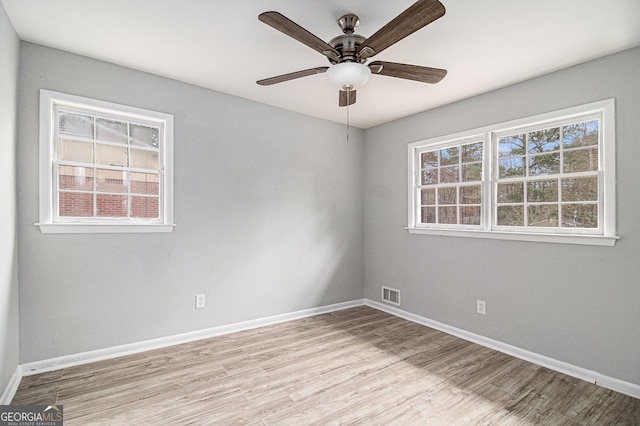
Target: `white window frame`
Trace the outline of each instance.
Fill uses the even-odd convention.
[[[44,233],[132,233],[171,232],[174,226],[173,219],[173,116],[169,114],[78,96],[42,89],[40,93],[39,190],[39,222],[35,224]],[[56,156],[56,112],[60,109],[68,108],[82,112],[136,122],[150,123],[160,128],[159,155],[160,190],[159,210],[159,219],[109,218],[90,217],[86,218],[61,218],[57,216],[57,185],[54,167]]]
[[[413,166],[417,172],[415,178],[416,190],[420,179],[419,173],[421,169],[420,160],[422,153],[453,147],[481,142],[485,143],[483,134],[474,134],[472,135],[442,140],[429,145],[417,146],[414,152]],[[486,171],[485,162],[486,149],[483,145],[483,157],[482,161],[483,169],[481,181],[474,181],[464,182],[461,180],[457,182],[433,185],[434,188],[451,187],[459,188],[469,185],[480,185],[482,194],[487,190],[486,185],[487,180],[485,176]],[[473,230],[477,231],[483,229],[482,221],[479,225],[460,224],[454,225],[438,223],[420,225],[427,228],[444,229],[454,227],[461,230]],[[413,217],[417,219],[419,216],[419,210],[421,205],[419,191],[415,191],[417,205]],[[484,209],[484,202],[481,205],[481,216],[483,219],[486,215]],[[458,207],[464,204],[458,203]]]
[[[496,239],[571,244],[613,246],[620,237],[616,235],[615,114],[615,103],[613,98],[605,100],[484,127],[454,134],[411,143],[408,146],[408,225],[407,230],[413,234]],[[552,127],[563,121],[580,120],[584,117],[589,118],[597,117],[600,121],[599,136],[599,228],[595,230],[556,228],[499,227],[495,225],[497,180],[495,175],[497,168],[497,142],[499,136],[517,132],[527,128],[542,128],[546,125]],[[419,190],[420,153],[438,148],[464,143],[475,138],[483,141],[482,221],[480,226],[472,228],[464,225],[419,224],[420,195]]]

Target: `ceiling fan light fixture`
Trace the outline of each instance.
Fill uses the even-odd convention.
[[[355,62],[343,62],[331,66],[326,72],[327,77],[331,85],[340,90],[348,91],[357,89],[365,85],[368,81],[371,75],[371,70],[366,65]]]

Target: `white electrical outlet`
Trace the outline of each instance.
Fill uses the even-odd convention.
[[[486,302],[481,300],[477,300],[477,313],[480,314],[485,315],[486,313]]]
[[[195,307],[196,309],[205,308],[205,294],[197,294],[196,297]]]

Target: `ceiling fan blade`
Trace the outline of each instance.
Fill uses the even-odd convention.
[[[312,75],[324,73],[330,67],[318,67],[315,68],[299,71],[286,74],[257,81],[257,84],[264,86],[267,86],[291,80]]]
[[[445,7],[437,0],[419,0],[371,36],[360,45],[357,52],[360,58],[364,59],[379,53],[399,41],[444,15],[446,11]]]
[[[439,82],[447,75],[447,70],[443,69],[397,63],[380,61],[374,61],[369,66],[373,74],[375,74],[399,78],[434,84]]]
[[[342,107],[355,104],[356,102],[356,90],[352,90],[348,91],[340,90],[339,95],[339,106]]]
[[[258,19],[266,24],[291,37],[324,55],[330,58],[339,58],[340,55],[338,51],[330,45],[278,12],[272,11],[268,11],[259,15]]]

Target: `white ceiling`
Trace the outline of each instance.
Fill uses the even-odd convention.
[[[415,0],[117,0],[0,0],[21,39],[138,69],[260,102],[338,122],[346,122],[346,109],[338,107],[338,92],[329,85],[324,75],[316,75],[267,87],[257,86],[255,80],[329,64],[325,57],[259,21],[256,16],[267,10],[278,11],[325,41],[342,34],[336,20],[345,13],[356,13],[362,21],[357,33],[367,37],[411,5]],[[448,69],[448,74],[442,82],[433,85],[374,75],[366,86],[358,91],[358,101],[349,111],[351,125],[366,128],[606,55],[640,45],[640,0],[441,0],[448,11],[443,17],[377,55],[373,59]]]

